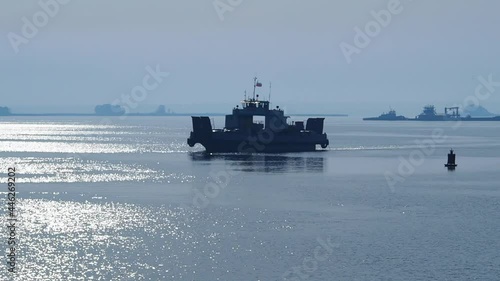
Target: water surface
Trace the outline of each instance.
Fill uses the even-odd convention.
[[[300,280],[497,280],[500,275],[500,203],[500,122],[466,122],[458,126],[451,122],[368,122],[347,118],[327,118],[325,128],[331,144],[327,151],[264,155],[204,154],[202,147],[189,148],[185,142],[191,127],[190,117],[132,117],[106,124],[98,117],[45,118],[41,119],[14,117],[0,120],[0,153],[3,169],[14,165],[18,171],[20,252],[17,280],[282,280],[296,277]],[[453,173],[445,170],[446,154],[451,147],[455,149],[459,166]],[[402,161],[418,154],[425,155],[410,171],[399,172]],[[329,241],[326,260],[315,260],[315,249],[322,245],[319,241]],[[434,130],[440,130],[443,137],[424,150],[420,144],[431,142]],[[386,177],[387,173],[400,177],[395,185],[389,187]],[[0,280],[8,278],[5,271],[1,271]],[[5,205],[6,186],[0,203]],[[222,124],[223,120],[217,116],[214,123]]]

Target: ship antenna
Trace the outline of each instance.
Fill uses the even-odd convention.
[[[244,100],[248,99],[246,98],[247,94],[247,92],[245,89],[244,94]]]
[[[255,93],[256,89],[257,77],[254,77],[254,83],[253,96],[253,100],[255,100]]]
[[[268,99],[269,103],[271,99],[272,86],[272,84],[270,81],[269,88],[269,101]]]

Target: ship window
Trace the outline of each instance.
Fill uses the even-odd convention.
[[[265,122],[265,117],[263,116],[254,116],[253,119],[253,123],[258,124],[264,124]]]

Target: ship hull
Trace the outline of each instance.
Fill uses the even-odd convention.
[[[500,121],[500,116],[495,116],[497,117],[484,117],[486,118],[480,117],[475,117],[451,118],[446,118],[426,119],[418,119],[420,118],[412,119],[407,119],[407,121],[422,121],[427,122],[446,121],[493,121]]]
[[[373,117],[369,117],[367,118],[363,118],[364,121],[404,121],[408,119],[403,117],[401,118],[387,118]]]
[[[276,135],[275,136],[262,134],[260,135],[247,135],[222,132],[215,132],[209,137],[200,139],[192,135],[187,139],[188,143],[191,147],[198,143],[202,145],[210,153],[272,153],[295,152],[302,152],[315,151],[318,145],[325,149],[329,144],[326,134],[312,134]]]
[[[316,145],[312,144],[285,144],[271,143],[264,145],[261,147],[257,146],[253,147],[251,146],[247,146],[241,147],[240,142],[228,141],[220,141],[216,142],[209,141],[201,143],[205,148],[206,152],[213,153],[276,153],[295,152],[299,152],[316,151]]]
[[[500,116],[496,116],[498,117],[478,117],[466,118],[468,117],[460,118],[432,118],[434,119],[429,118],[423,119],[425,118],[416,118],[396,119],[384,119],[373,117],[375,118],[363,118],[364,121],[415,121],[430,122],[434,122],[455,121],[500,121]]]

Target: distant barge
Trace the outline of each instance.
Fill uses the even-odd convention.
[[[490,117],[472,117],[469,115],[463,118],[459,113],[459,107],[446,107],[444,114],[437,114],[434,105],[429,105],[424,107],[423,112],[414,118],[409,118],[402,116],[397,116],[395,111],[391,109],[388,113],[384,113],[378,117],[363,118],[363,120],[368,121],[500,121],[500,116]]]
[[[192,147],[198,143],[204,146],[207,152],[211,153],[218,152],[236,152],[249,153],[262,152],[266,153],[315,151],[317,145],[326,148],[329,144],[327,134],[323,132],[324,118],[308,118],[306,124],[302,121],[297,121],[291,124],[286,123],[289,116],[285,116],[283,110],[278,107],[271,109],[269,100],[259,100],[259,96],[255,92],[257,87],[263,87],[254,77],[253,98],[245,98],[242,102],[242,108],[236,105],[231,115],[226,115],[224,129],[213,129],[210,118],[206,116],[192,116],[193,130],[187,140],[188,145]],[[253,116],[264,116],[264,123],[254,123]]]

